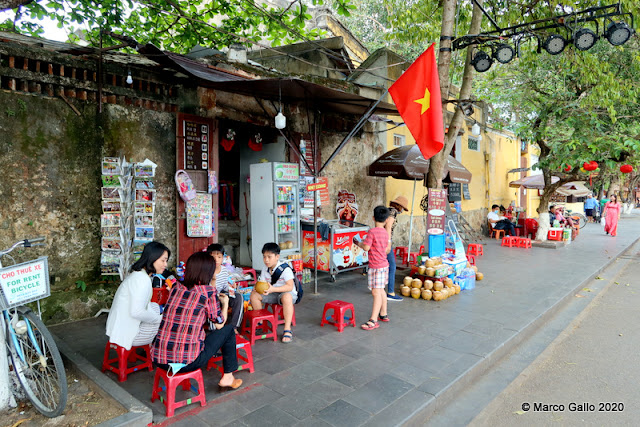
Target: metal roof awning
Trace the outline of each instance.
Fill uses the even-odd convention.
[[[291,77],[281,78],[253,79],[221,70],[176,54],[162,51],[153,45],[148,44],[139,49],[140,53],[147,56],[166,67],[176,68],[176,66],[187,75],[199,79],[199,84],[218,90],[256,97],[273,101],[294,102],[309,102],[325,110],[339,113],[359,115],[366,113],[377,100],[372,99]],[[395,115],[399,114],[395,106],[389,103],[379,102],[372,114]]]

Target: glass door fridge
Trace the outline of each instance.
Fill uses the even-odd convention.
[[[281,260],[285,260],[288,255],[299,254],[301,246],[299,208],[298,200],[299,196],[299,173],[298,164],[273,162],[250,165],[251,234],[252,262],[253,268],[259,270],[264,268],[261,251],[264,244],[268,242],[277,242],[281,249]]]

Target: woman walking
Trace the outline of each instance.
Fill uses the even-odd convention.
[[[610,200],[605,204],[604,209],[603,215],[605,215],[605,232],[613,236],[617,236],[617,229],[618,221],[621,215],[621,205],[618,201],[617,195],[612,195]]]

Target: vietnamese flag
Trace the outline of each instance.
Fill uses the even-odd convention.
[[[425,160],[431,158],[444,147],[444,138],[442,106],[438,70],[435,55],[435,42],[403,73],[389,89],[391,95],[400,114],[414,138]]]

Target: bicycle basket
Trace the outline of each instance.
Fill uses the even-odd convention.
[[[0,269],[0,309],[4,310],[48,297],[50,294],[50,288],[48,264],[48,257],[40,257],[40,258]]]

